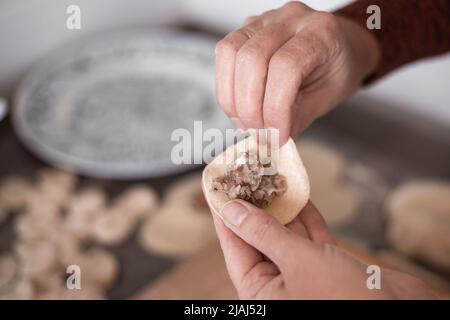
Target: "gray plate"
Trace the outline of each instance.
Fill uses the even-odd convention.
[[[36,154],[54,165],[91,176],[113,178],[132,178],[153,177],[177,172],[186,169],[186,165],[174,165],[170,159],[171,149],[177,143],[171,141],[171,132],[177,128],[185,128],[193,132],[193,120],[202,120],[204,129],[213,127],[223,129],[229,126],[228,120],[216,105],[214,89],[214,40],[185,32],[152,29],[144,31],[123,33],[99,38],[61,50],[28,75],[17,92],[13,115],[15,127],[23,142]]]

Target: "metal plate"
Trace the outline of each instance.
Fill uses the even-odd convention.
[[[171,149],[177,143],[171,141],[171,134],[175,128],[185,128],[192,132],[194,120],[203,120],[203,130],[211,127],[223,129],[229,126],[228,120],[216,105],[214,85],[214,49],[215,43],[213,39],[181,31],[154,29],[117,34],[99,38],[60,51],[42,64],[24,80],[17,93],[13,116],[15,127],[23,142],[40,157],[57,166],[91,176],[113,178],[138,178],[159,176],[183,170],[188,166],[174,165],[170,159]]]

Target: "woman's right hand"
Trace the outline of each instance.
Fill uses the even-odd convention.
[[[358,89],[363,81],[376,67],[380,54],[377,42],[367,30],[347,19],[332,14],[314,10],[299,2],[291,2],[278,9],[269,11],[257,17],[250,17],[243,26],[229,34],[216,45],[216,84],[218,101],[220,105],[236,126],[241,129],[256,128],[276,128],[280,130],[280,138],[282,145],[290,135],[294,136],[303,131],[313,120],[327,112]]]

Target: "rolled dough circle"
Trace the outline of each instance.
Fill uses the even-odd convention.
[[[204,206],[199,199],[198,195],[201,194],[201,178],[199,174],[194,174],[182,179],[174,184],[168,191],[164,202],[160,209],[155,212],[154,216],[148,218],[142,227],[139,233],[139,240],[142,246],[147,250],[154,253],[171,256],[185,256],[193,253],[208,244],[217,239],[209,209]]]
[[[271,204],[265,210],[281,223],[286,224],[293,220],[305,206],[309,198],[310,189],[308,176],[301,160],[295,144],[291,137],[285,144],[272,154],[271,159],[272,163],[275,164],[278,173],[285,178],[287,189],[285,193],[279,196],[275,197]],[[202,184],[203,191],[210,207],[214,212],[219,214],[221,209],[225,203],[229,201],[228,197],[223,193],[218,193],[213,190],[213,183],[216,178],[223,177],[227,169],[227,165],[236,159],[236,156],[244,152],[252,151],[258,154],[260,149],[268,147],[260,144],[251,136],[231,146],[213,160],[203,171]]]
[[[427,179],[429,180],[413,180],[405,183],[396,188],[386,201],[386,209],[388,216],[388,222],[387,237],[392,246],[407,255],[418,258],[445,270],[450,270],[450,239],[449,235],[450,227],[450,183],[445,181]]]

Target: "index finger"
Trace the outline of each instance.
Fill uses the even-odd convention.
[[[315,242],[322,243],[326,243],[336,245],[336,242],[331,234],[327,225],[324,219],[320,213],[314,205],[309,201],[298,217],[305,227],[310,239]]]
[[[235,118],[237,117],[235,105],[234,86],[235,68],[236,55],[238,51],[244,44],[248,40],[260,29],[263,27],[263,23],[261,19],[257,18],[248,24],[230,33],[217,43],[216,50],[216,92],[218,103],[227,115],[231,118]]]

